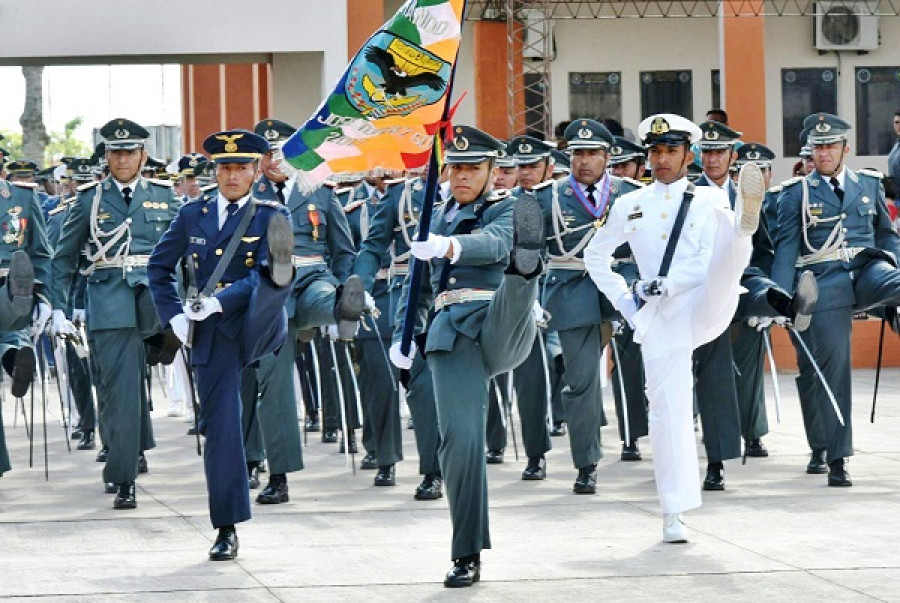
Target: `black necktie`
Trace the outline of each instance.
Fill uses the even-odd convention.
[[[121,192],[126,205],[129,205],[131,200],[132,189],[131,188],[126,186],[122,188]]]
[[[283,205],[285,203],[284,190],[286,185],[285,181],[275,183],[276,193],[278,198]]]
[[[840,187],[840,183],[836,177],[831,177],[830,184],[833,186],[834,192],[842,203],[844,199],[844,191]]]
[[[592,206],[596,207],[596,200],[594,196],[594,191],[596,191],[596,185],[592,184],[586,187],[586,199],[590,202]]]
[[[235,202],[229,202],[227,206],[226,205],[226,210],[227,214],[226,219],[222,226],[220,230],[224,230],[225,227],[228,223],[234,216],[238,208],[238,204]]]

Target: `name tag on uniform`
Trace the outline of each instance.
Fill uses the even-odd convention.
[[[644,214],[641,212],[637,212],[630,214],[627,216],[627,220],[629,221],[641,218]]]
[[[822,208],[817,208],[813,207],[815,208],[810,208],[810,214],[813,215],[820,215],[824,212]]]
[[[207,243],[205,238],[193,237],[189,237],[189,244],[206,245],[206,242]]]

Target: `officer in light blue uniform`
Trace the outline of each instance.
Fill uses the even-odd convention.
[[[276,202],[255,200],[251,190],[261,156],[269,150],[265,139],[244,129],[216,133],[205,139],[203,148],[217,165],[218,194],[212,200],[185,204],[151,255],[148,269],[153,299],[163,324],[168,324],[183,343],[192,346],[190,361],[195,371],[200,403],[199,431],[205,436],[204,460],[211,522],[220,531],[209,553],[211,560],[235,559],[239,546],[234,524],[249,520],[251,515],[242,430],[240,389],[242,368],[281,348],[287,332],[285,306],[294,276],[291,255],[293,240],[287,211]],[[186,264],[191,288],[200,293],[182,307],[174,277],[180,262]]]
[[[176,214],[179,205],[169,184],[140,177],[140,169],[146,158],[144,146],[150,132],[134,122],[121,118],[112,120],[100,129],[111,177],[103,181],[80,186],[77,201],[71,204],[52,262],[53,333],[64,333],[73,331],[63,312],[68,305],[72,282],[82,265],[82,253],[91,264],[87,271],[87,323],[97,370],[94,376],[102,404],[100,419],[101,437],[108,452],[103,472],[103,482],[116,485],[115,510],[136,508],[135,481],[142,452],[155,446],[144,384],[145,364],[144,339],[160,333],[160,324],[148,289],[146,267],[150,254]]]
[[[420,180],[403,178],[387,181],[385,195],[371,216],[368,231],[354,265],[354,273],[360,276],[367,290],[372,292],[381,313],[378,326],[382,335],[393,333],[395,313],[401,302],[400,295],[403,283],[409,271],[410,249],[424,201],[424,186]],[[410,369],[401,376],[405,385],[407,403],[411,412],[419,460],[419,473],[424,476],[414,495],[415,500],[434,500],[443,497],[441,470],[438,461],[439,437],[431,374],[422,354],[416,356]],[[369,419],[376,423],[392,422],[382,438],[391,447],[400,436],[399,430],[399,401],[390,384],[382,384],[376,395],[383,398],[382,404],[391,404],[389,408],[382,407],[381,415],[371,411]],[[380,371],[388,377],[396,380],[398,376],[382,367]],[[377,349],[370,353],[381,355],[381,351]]]
[[[565,366],[564,382],[568,385],[562,392],[574,466],[579,470],[572,490],[577,494],[596,494],[596,466],[602,455],[600,429],[604,421],[599,367],[602,351],[610,335],[608,324],[601,332],[601,325],[616,319],[616,312],[590,279],[584,267],[583,251],[597,229],[602,228],[610,209],[618,197],[634,190],[640,186],[605,173],[608,151],[614,139],[611,133],[599,122],[587,118],[573,120],[564,133],[572,157],[572,173],[569,178],[536,185],[534,192],[544,211],[550,262],[541,305],[550,315],[549,330],[558,332]]]
[[[531,311],[537,297],[543,242],[542,218],[539,206],[528,195],[514,203],[508,192],[493,194],[494,160],[503,146],[499,141],[474,128],[455,125],[445,159],[449,165],[449,189],[452,196],[434,216],[427,241],[412,241],[411,250],[417,261],[428,262],[414,312],[414,333],[418,335],[432,374],[441,440],[439,456],[448,496],[453,528],[451,556],[455,563],[443,581],[447,587],[468,587],[480,579],[480,551],[491,546],[488,515],[486,466],[484,461],[485,427],[489,379],[520,364],[529,353],[536,334]],[[404,320],[398,319],[390,359],[401,369],[409,369],[417,352],[415,345],[404,355],[400,341]],[[411,278],[406,279],[398,316],[405,316]]]
[[[812,415],[806,424],[820,425],[824,436],[829,486],[841,487],[852,486],[845,459],[853,455],[852,436],[852,394],[850,352],[852,317],[854,311],[900,304],[900,273],[897,269],[900,240],[887,212],[881,173],[864,170],[854,171],[844,165],[850,124],[837,116],[825,113],[815,113],[803,120],[816,169],[810,175],[785,182],[778,203],[778,221],[772,279],[788,291],[799,285],[801,270],[810,270],[815,276],[820,293],[808,331],[803,336],[834,395],[844,424],[840,423],[837,413],[823,387],[816,385],[813,396]],[[797,346],[798,361],[805,355]],[[813,456],[821,455],[821,451],[813,450]]]

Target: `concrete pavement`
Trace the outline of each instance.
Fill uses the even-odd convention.
[[[603,428],[605,458],[599,466],[597,496],[572,495],[574,475],[566,438],[554,438],[545,482],[523,482],[519,478],[526,459],[516,462],[508,448],[505,465],[489,466],[493,550],[483,552],[483,581],[472,588],[454,592],[440,586],[449,562],[450,523],[445,501],[417,502],[411,497],[418,480],[412,431],[404,430],[405,461],[397,467],[397,488],[373,488],[373,471],[349,473],[335,444],[322,444],[314,433],[304,451],[307,470],[290,476],[291,503],[254,509],[253,521],[239,526],[240,556],[236,562],[209,563],[205,555],[215,536],[208,519],[202,466],[183,420],[164,416],[168,405],[159,389],[154,392],[157,448],[147,453],[150,473],[139,478],[136,511],[113,511],[111,495],[104,494],[95,452],[66,452],[55,393],[48,408],[49,483],[44,481],[41,427],[38,421],[34,468],[28,468],[28,440],[20,417],[16,428],[8,388],[2,412],[14,470],[0,479],[0,598],[154,601],[374,600],[425,599],[521,600],[610,599],[619,601],[751,599],[766,600],[900,600],[900,397],[900,368],[883,372],[876,424],[868,422],[874,371],[854,371],[856,455],[848,466],[855,485],[848,489],[827,488],[825,477],[804,474],[808,456],[792,374],[780,375],[783,423],[777,424],[770,394],[768,458],[726,462],[724,493],[705,493],[703,507],[685,516],[692,538],[688,545],[663,545],[648,442],[643,440],[644,462],[620,462],[614,427]],[[612,418],[611,391],[604,390],[607,411]]]

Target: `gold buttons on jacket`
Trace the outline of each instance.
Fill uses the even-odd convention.
[[[223,250],[221,249],[216,249],[215,251],[215,255],[220,256],[223,254]]]
[[[663,233],[661,236],[662,241],[667,239],[667,234]]]

